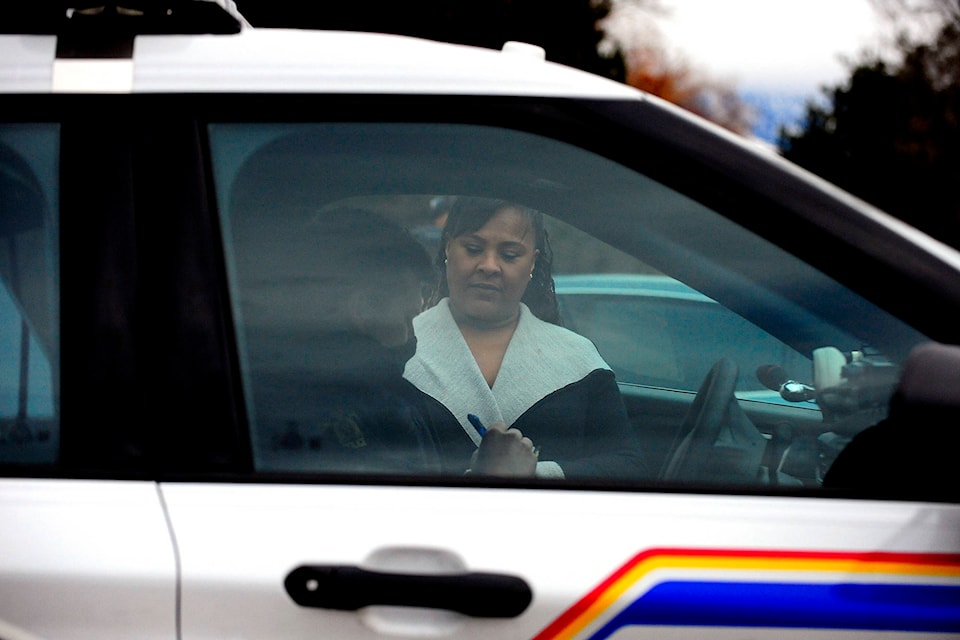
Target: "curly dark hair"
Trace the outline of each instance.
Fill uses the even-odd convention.
[[[529,222],[534,233],[534,247],[539,253],[533,272],[533,277],[521,299],[539,319],[557,325],[561,324],[552,271],[553,254],[542,215],[539,211],[505,200],[462,196],[455,199],[446,220],[436,261],[439,278],[427,306],[433,306],[450,293],[446,275],[446,245],[449,240],[479,230],[496,214],[506,208],[517,210]]]

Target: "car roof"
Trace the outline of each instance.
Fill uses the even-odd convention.
[[[167,93],[209,92],[438,94],[457,95],[499,95],[644,100],[644,93],[613,80],[545,60],[543,48],[510,41],[500,50],[440,42],[407,36],[375,33],[286,29],[258,29],[241,22],[240,33],[219,35],[135,35],[131,57],[123,59],[101,55],[58,57],[57,35],[0,35],[0,93],[100,92]],[[108,83],[112,72],[129,76],[122,85]],[[70,83],[56,83],[57,76],[75,75]],[[110,71],[132,63],[132,71]]]
[[[337,93],[399,93],[546,96],[641,99],[641,93],[622,84],[588,73],[545,61],[540,48],[509,43],[501,51],[387,34],[277,29],[245,29],[237,36],[145,36],[138,40],[134,60],[137,67],[135,90],[152,91],[176,90],[191,91],[292,91]]]

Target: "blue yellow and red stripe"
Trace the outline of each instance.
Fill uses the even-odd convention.
[[[636,626],[753,627],[916,632],[960,634],[960,554],[659,548],[638,553],[537,635],[534,640],[604,640],[623,627]]]

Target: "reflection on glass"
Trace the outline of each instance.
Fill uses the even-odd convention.
[[[57,459],[59,434],[58,410],[59,360],[56,221],[57,193],[57,127],[53,125],[21,125],[0,125],[0,462],[21,464],[50,463]]]

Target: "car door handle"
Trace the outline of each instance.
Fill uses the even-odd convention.
[[[287,593],[299,606],[352,611],[375,605],[432,608],[450,610],[472,617],[491,618],[511,618],[520,615],[532,601],[532,592],[528,584],[521,578],[509,575],[477,572],[454,574],[427,575],[379,572],[346,565],[309,565],[296,568],[287,575],[284,583]]]

